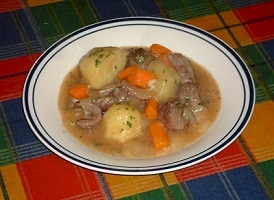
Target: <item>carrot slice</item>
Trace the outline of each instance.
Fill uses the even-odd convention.
[[[148,71],[136,66],[130,66],[123,70],[118,74],[118,79],[123,80],[125,79],[126,80],[133,85],[140,88],[145,89],[148,87],[149,81],[156,78],[156,77],[155,73]]]
[[[86,84],[77,84],[79,85],[74,85],[74,86],[70,88],[69,93],[71,96],[72,97],[76,99],[82,99],[88,97],[88,85]]]
[[[152,140],[154,148],[159,149],[166,147],[170,145],[170,143],[166,130],[165,126],[160,122],[158,121],[153,121],[149,126],[149,130]]]
[[[118,79],[122,80],[125,79],[131,75],[138,67],[133,65],[131,66],[130,66],[121,71],[118,75]]]
[[[170,54],[171,52],[171,50],[159,44],[152,44],[150,48],[151,53],[157,56],[159,56],[161,54]]]
[[[133,85],[140,88],[145,89],[148,87],[149,81],[156,78],[156,75],[153,73],[146,70],[144,70],[140,68],[139,68],[135,70],[126,80],[132,84]]]
[[[158,117],[158,104],[157,100],[153,97],[151,97],[148,102],[145,109],[145,115],[148,119],[152,120],[156,120]]]

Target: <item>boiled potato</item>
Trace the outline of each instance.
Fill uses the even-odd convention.
[[[101,127],[102,127],[102,131],[106,139],[113,140],[117,142],[123,143],[138,136],[143,133],[143,127],[142,129],[143,123],[143,115],[133,106],[127,103],[121,103],[119,104],[113,104],[105,113],[103,117]]]
[[[155,96],[160,104],[166,101],[171,98],[176,97],[179,85],[180,77],[180,76],[175,69],[171,67],[157,59],[155,60],[149,64],[148,69],[148,70],[153,72],[157,75],[157,79],[153,88],[155,91]]]
[[[113,47],[99,47],[93,49],[89,52],[80,60],[79,64],[79,68],[82,75],[84,79],[91,87],[95,89],[99,89],[103,87],[112,82],[121,70],[125,67],[127,60],[127,50],[121,48]]]

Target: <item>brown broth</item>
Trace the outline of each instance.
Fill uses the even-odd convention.
[[[96,150],[116,156],[132,157],[136,158],[151,157],[172,153],[183,149],[197,141],[208,129],[212,124],[216,118],[220,108],[221,102],[221,95],[217,83],[210,73],[203,67],[199,65],[192,60],[190,60],[195,74],[196,80],[200,85],[200,92],[202,103],[207,109],[197,115],[197,124],[191,125],[185,130],[181,132],[170,132],[168,133],[171,145],[167,148],[160,150],[154,149],[148,132],[132,140],[126,142],[122,144],[106,140],[100,131],[100,126],[91,131],[81,128],[74,124],[75,121],[81,117],[79,113],[75,113],[73,110],[68,108],[68,101],[70,97],[68,91],[71,86],[79,83],[81,76],[77,65],[66,75],[60,88],[58,104],[59,108],[65,128],[76,138],[84,144]]]

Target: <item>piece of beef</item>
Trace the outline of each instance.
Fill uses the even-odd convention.
[[[80,127],[86,129],[90,129],[98,125],[100,122],[102,118],[102,112],[101,108],[94,104],[90,101],[86,101],[85,103],[82,103],[82,107],[84,114],[85,112],[86,117],[76,121],[76,124]]]
[[[199,103],[201,103],[200,93],[199,88],[199,84],[191,82],[187,82],[182,85],[180,90],[178,94],[178,98],[180,102],[186,106],[192,107],[196,107]]]
[[[131,50],[128,56],[128,64],[131,65],[135,65],[140,67],[144,69],[146,69],[149,63],[155,58],[149,51],[144,49],[145,48],[135,48]]]
[[[159,108],[159,115],[158,119],[165,125],[165,127],[171,130],[176,130],[176,131],[180,130],[184,130],[188,125],[189,123],[188,119],[184,116],[184,108],[176,101],[172,101],[164,104]]]
[[[82,105],[84,101],[89,101],[100,108],[103,112],[107,111],[114,103],[121,103],[128,102],[135,106],[135,107],[141,111],[144,110],[145,102],[146,104],[146,99],[150,98],[153,95],[148,92],[143,92],[137,90],[142,90],[144,89],[138,89],[140,88],[134,89],[136,87],[131,86],[128,84],[123,84],[119,83],[118,82],[117,87],[112,87],[112,90],[107,91],[109,92],[94,91],[93,92],[101,95],[93,95],[93,97],[90,97],[89,100],[82,100]],[[90,109],[86,106],[82,106],[83,110],[84,113],[88,111]]]
[[[173,53],[169,55],[168,54],[168,58],[173,67],[174,67],[181,76],[181,83],[183,84],[187,82],[195,82],[195,79],[193,70],[189,60],[184,56],[181,54],[177,53]]]
[[[104,97],[100,97],[95,99],[94,98],[92,102],[96,105],[101,108],[103,112],[107,111],[115,102],[115,99],[111,96],[108,96]]]

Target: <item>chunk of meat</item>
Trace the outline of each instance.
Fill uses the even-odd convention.
[[[187,82],[195,82],[195,79],[193,70],[189,60],[184,56],[181,54],[177,53],[173,53],[173,54],[168,55],[168,58],[173,67],[174,67],[181,76],[181,83],[183,84]]]
[[[84,129],[91,129],[96,126],[97,126],[100,121],[95,120],[99,118],[91,119],[82,118],[82,119],[76,121],[75,123],[80,127]]]
[[[150,92],[143,89],[136,88],[127,84],[122,84],[118,83],[116,87],[112,87],[112,89],[108,89],[108,92],[101,92],[100,90],[94,91],[93,92],[94,94],[89,98],[85,99],[81,101],[80,106],[81,107],[83,112],[86,116],[89,115],[90,111],[89,104],[93,104],[99,107],[102,111],[103,112],[107,111],[114,103],[121,103],[128,102],[135,106],[135,107],[141,111],[145,108],[146,100],[152,96],[153,94]]]
[[[120,103],[125,102],[127,101],[129,96],[130,96],[130,92],[128,88],[124,85],[125,86],[118,87],[114,89],[111,93],[112,97],[114,98],[116,103]]]
[[[87,101],[81,104],[84,113],[86,117],[76,121],[76,124],[80,127],[86,129],[90,129],[98,125],[102,119],[102,112],[101,108],[94,104],[89,101]]]
[[[144,69],[146,69],[149,63],[155,58],[149,51],[144,49],[145,48],[135,48],[131,50],[128,56],[128,64],[131,65],[135,65],[140,67]]]
[[[199,85],[196,83],[190,82],[186,82],[188,83],[183,84],[178,95],[178,98],[180,102],[186,106],[195,107],[197,107],[199,103],[201,103],[200,93],[199,89]]]
[[[175,101],[176,102],[168,102],[162,105],[159,109],[159,115],[158,119],[165,125],[165,127],[171,130],[183,130],[187,127],[189,123],[188,119],[184,116],[184,109],[179,103]]]
[[[103,112],[109,109],[111,106],[112,105],[115,103],[115,99],[111,96],[107,96],[105,97],[100,97],[93,100],[92,102],[96,105],[101,108]]]

